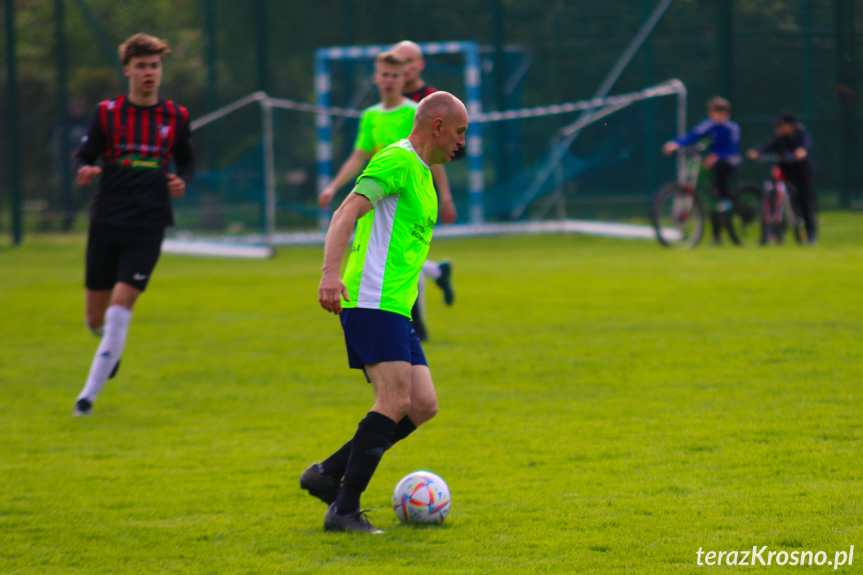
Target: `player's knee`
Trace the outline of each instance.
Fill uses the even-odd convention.
[[[439,410],[439,406],[438,402],[435,397],[434,399],[426,403],[424,407],[424,412],[426,416],[427,420],[432,418],[436,416]]]
[[[393,410],[403,416],[407,414],[411,408],[411,399],[409,395],[401,396],[393,400]]]
[[[117,306],[132,310],[135,304],[137,298],[140,292],[136,293],[130,291],[126,291],[122,293],[115,293],[112,298],[109,307]]]
[[[436,397],[431,398],[414,399],[411,404],[411,408],[412,420],[416,421],[425,422],[436,416],[439,410],[438,402]]]
[[[93,314],[88,314],[85,318],[85,325],[90,332],[97,337],[102,337],[104,333],[104,318],[100,318]]]

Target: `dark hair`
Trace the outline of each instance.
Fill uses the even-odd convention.
[[[405,61],[397,56],[394,52],[388,51],[379,54],[376,58],[375,61],[376,64],[382,64],[384,63],[394,65],[398,65],[402,66],[405,65]]]
[[[164,61],[165,55],[171,52],[167,41],[142,33],[131,36],[119,47],[120,60],[124,66],[134,57],[153,55],[160,55]]]
[[[794,112],[790,110],[786,109],[781,111],[777,117],[776,122],[778,124],[786,124],[797,125],[797,118]]]

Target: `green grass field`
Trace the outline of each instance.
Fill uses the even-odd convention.
[[[838,571],[861,572],[863,536],[863,341],[863,215],[827,212],[818,247],[710,248],[672,253],[651,242],[558,236],[446,240],[433,244],[432,257],[454,261],[457,304],[445,309],[433,284],[429,286],[430,342],[425,346],[440,397],[440,415],[386,454],[362,502],[385,535],[323,533],[324,505],[298,488],[299,473],[343,444],[373,401],[360,373],[348,370],[339,324],[316,305],[321,248],[284,248],[269,262],[163,257],[149,289],[136,308],[121,372],[109,382],[89,419],[70,416],[98,342],[83,328],[83,238],[30,237],[21,248],[0,247],[0,397],[0,574],[181,574],[628,573],[776,572],[777,567],[698,567],[697,550],[825,551],[829,558],[855,544],[854,564]],[[401,475],[424,467],[445,477],[454,496],[450,517],[441,528],[402,527],[389,507],[392,490]],[[801,569],[813,573],[833,571],[828,565]]]

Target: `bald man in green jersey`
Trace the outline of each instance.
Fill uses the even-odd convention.
[[[323,271],[319,289],[319,303],[325,310],[340,315],[351,368],[362,369],[373,387],[376,401],[359,425],[354,437],[322,463],[310,466],[301,476],[300,486],[330,505],[324,520],[324,530],[378,532],[360,512],[360,499],[385,451],[436,415],[439,406],[431,374],[417,334],[410,327],[410,309],[417,296],[417,281],[430,244],[434,224],[437,219],[438,205],[430,167],[450,162],[459,148],[464,147],[469,118],[464,104],[447,92],[436,92],[419,103],[410,136],[391,145],[375,156],[358,179],[356,186],[334,214],[325,242]],[[356,225],[356,233],[344,277],[340,277],[340,262]]]
[[[338,190],[352,180],[375,154],[392,143],[408,136],[411,131],[417,103],[403,92],[407,75],[407,59],[413,53],[405,50],[401,43],[391,51],[379,54],[375,59],[373,81],[379,91],[381,102],[363,110],[353,151],[332,180],[319,194],[318,200],[320,208],[327,209]],[[445,224],[453,224],[457,215],[446,173],[442,165],[436,165],[431,167],[440,202],[440,221]],[[424,274],[432,278],[444,294],[444,300],[447,305],[452,305],[454,296],[451,280],[451,265],[448,261],[441,264],[429,260],[424,267]],[[413,325],[422,341],[426,341],[428,331],[422,318],[425,281],[421,276],[419,295],[412,309]]]

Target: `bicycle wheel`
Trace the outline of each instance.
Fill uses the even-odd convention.
[[[731,241],[737,245],[751,245],[760,242],[763,234],[761,211],[762,200],[760,187],[753,184],[742,184],[736,188],[732,204],[732,209],[725,214],[725,224]]]
[[[740,184],[737,188],[735,193],[750,198],[757,198],[758,211],[760,226],[759,244],[765,245],[774,241],[777,230],[777,225],[774,218],[776,210],[776,205],[777,195],[775,191],[769,188],[762,188],[760,185],[753,182],[746,182]]]
[[[704,227],[704,208],[700,197],[683,185],[676,183],[669,183],[660,188],[655,197],[651,209],[651,220],[658,240],[663,246],[684,249],[689,249],[695,246],[700,241]]]
[[[766,223],[762,225],[762,244],[774,243],[779,244],[783,244],[788,220],[788,197],[784,190],[780,191],[775,185],[764,198],[762,205],[762,221]]]

